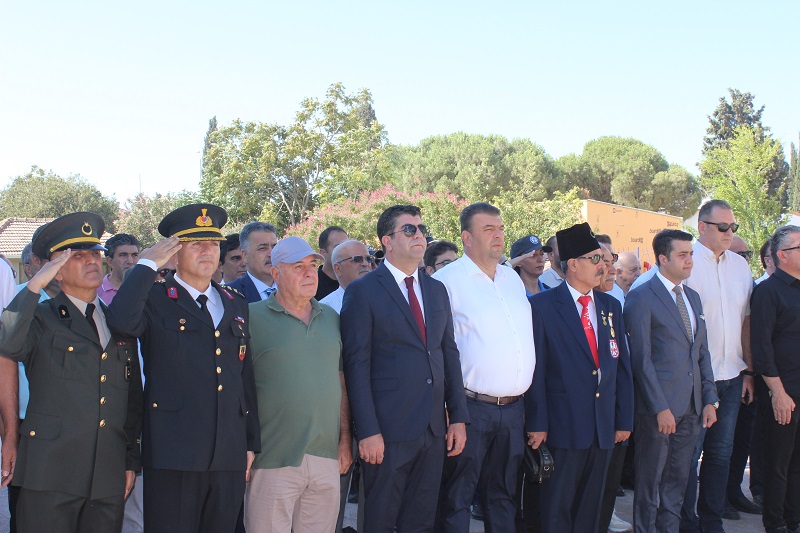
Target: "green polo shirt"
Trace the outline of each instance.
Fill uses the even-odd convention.
[[[337,460],[340,428],[341,387],[339,374],[342,369],[341,343],[338,314],[329,307],[320,305],[315,299],[310,300],[313,308],[309,325],[285,311],[272,294],[268,299],[250,304],[250,343],[255,377],[261,434],[261,453],[256,455],[253,468],[264,469],[300,466],[305,454]]]

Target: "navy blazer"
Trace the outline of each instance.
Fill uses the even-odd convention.
[[[244,275],[237,278],[231,282],[226,284],[226,286],[236,290],[244,296],[248,303],[254,303],[262,300],[262,296],[257,289],[249,274],[245,273]]]
[[[654,415],[668,408],[676,418],[686,415],[693,399],[695,413],[700,416],[703,405],[713,404],[718,400],[707,342],[707,333],[700,296],[696,291],[684,285],[683,290],[695,316],[696,331],[693,339],[689,337],[677,307],[662,281],[656,276],[629,292],[624,313],[628,331],[635,385],[636,413]]]
[[[557,448],[572,449],[586,449],[592,446],[596,438],[601,449],[611,449],[615,443],[615,431],[631,431],[633,427],[633,381],[621,305],[614,297],[594,290],[594,298],[597,314],[598,355],[600,362],[599,374],[590,350],[576,305],[565,282],[555,288],[535,295],[529,298],[532,307],[537,363],[531,388],[526,396],[526,431],[547,432],[547,444]],[[616,345],[617,356],[612,355],[612,340]]]
[[[421,288],[426,326],[427,347],[423,341],[409,305],[388,268],[382,263],[376,270],[352,282],[345,292],[341,313],[341,327],[344,355],[344,370],[346,385],[358,440],[381,433],[386,442],[398,442],[416,439],[429,427],[438,438],[446,433],[445,406],[451,423],[469,422],[458,350],[454,337],[451,309],[446,289],[442,283],[420,272],[418,277]]]
[[[223,317],[216,327],[171,273],[163,283],[154,283],[157,273],[147,266],[137,265],[127,275],[106,314],[108,326],[116,334],[139,338],[144,363],[145,381],[145,405],[142,450],[144,467],[184,471],[244,471],[246,467],[246,451],[260,452],[260,434],[252,360],[249,345],[249,308],[244,298],[211,282],[220,295],[224,310]]]

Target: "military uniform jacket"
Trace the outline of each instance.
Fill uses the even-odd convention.
[[[0,317],[0,347],[4,356],[24,363],[30,386],[30,400],[20,434],[19,454],[12,483],[30,490],[56,491],[92,499],[124,495],[126,470],[141,470],[139,439],[142,422],[142,386],[135,340],[112,335],[108,345],[103,349],[89,323],[65,294],[59,293],[55,298],[39,303],[39,294],[23,288]]]
[[[112,332],[140,338],[146,381],[142,447],[144,468],[186,471],[223,471],[246,470],[246,451],[260,452],[260,435],[252,361],[249,348],[248,305],[243,297],[212,282],[213,287],[219,292],[224,308],[224,315],[216,328],[185,289],[170,274],[163,283],[154,283],[157,273],[146,265],[137,265],[129,273],[109,308],[107,322]]]

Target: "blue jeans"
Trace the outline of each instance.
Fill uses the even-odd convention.
[[[716,533],[723,532],[722,516],[727,496],[727,483],[736,425],[741,398],[743,379],[741,375],[729,380],[716,381],[717,394],[720,399],[720,404],[717,410],[717,421],[711,428],[701,429],[693,457],[681,514],[681,531],[691,532]],[[698,478],[696,474],[701,452],[703,456],[699,477],[700,492],[698,497],[697,491]],[[695,515],[695,504],[697,504],[697,515]],[[699,515],[699,530],[697,517]]]

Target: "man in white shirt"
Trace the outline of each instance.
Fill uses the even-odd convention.
[[[320,300],[320,303],[327,305],[334,309],[337,313],[341,312],[342,303],[346,287],[353,281],[371,272],[375,260],[369,253],[368,246],[356,240],[347,240],[337,245],[332,251],[331,258],[334,273],[339,284],[337,289]]]
[[[715,425],[700,433],[694,455],[681,515],[681,531],[699,531],[714,533],[723,532],[722,516],[726,499],[726,490],[736,422],[740,403],[752,401],[754,381],[749,339],[750,332],[749,301],[753,286],[752,276],[747,261],[729,249],[738,226],[730,205],[721,200],[712,200],[701,206],[698,219],[699,240],[693,245],[694,267],[686,285],[698,292],[701,297],[708,334],[708,343],[714,377],[720,402]],[[699,476],[700,496],[696,496],[697,476],[692,475],[702,450],[703,460]],[[699,519],[695,516],[695,500]]]
[[[479,481],[483,479],[482,494],[487,531],[514,531],[516,482],[524,449],[524,407],[521,397],[530,387],[536,363],[530,305],[525,297],[525,289],[521,280],[511,268],[497,264],[504,250],[504,226],[498,208],[486,203],[476,203],[465,208],[460,215],[464,256],[432,276],[445,284],[450,299],[456,341],[461,357],[463,380],[471,422],[467,427],[467,443],[461,455],[446,458],[437,517],[437,531],[465,533],[469,530],[469,507]]]
[[[543,284],[548,288],[553,288],[561,284],[564,278],[564,273],[561,269],[560,264],[560,257],[557,245],[557,240],[555,236],[553,236],[546,242],[546,246],[550,247],[552,251],[548,255],[550,264],[550,268],[544,271],[539,280]]]

